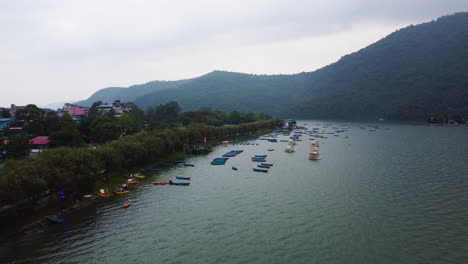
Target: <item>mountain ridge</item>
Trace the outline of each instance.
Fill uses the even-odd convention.
[[[209,106],[224,111],[238,110],[242,111],[263,112],[283,117],[358,119],[374,119],[382,117],[386,119],[420,119],[429,113],[449,111],[468,112],[468,90],[463,88],[468,86],[468,49],[464,48],[468,40],[468,13],[460,12],[417,25],[411,25],[400,29],[368,46],[350,54],[345,55],[336,62],[314,71],[294,74],[273,74],[275,75],[241,73],[215,70],[201,76],[183,81],[169,81],[164,84],[154,81],[157,85],[147,85],[146,89],[136,85],[125,89],[137,91],[141,90],[143,94],[132,93],[133,97],[114,98],[134,102],[144,109],[155,104],[177,101],[185,111]]]

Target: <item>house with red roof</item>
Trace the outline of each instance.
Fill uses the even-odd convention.
[[[30,144],[32,145],[32,149],[41,149],[48,148],[51,143],[54,141],[48,138],[50,137],[46,136],[39,136],[30,140]]]

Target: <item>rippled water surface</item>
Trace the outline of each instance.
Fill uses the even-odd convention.
[[[321,140],[321,161],[309,161],[307,154],[310,148],[309,136],[304,136],[293,154],[284,153],[287,142],[270,143],[262,140],[254,141],[260,145],[239,145],[215,148],[214,152],[206,156],[190,158],[195,167],[175,166],[163,172],[154,174],[128,195],[104,199],[89,207],[69,216],[64,224],[51,226],[25,234],[0,245],[0,254],[7,263],[434,263],[468,263],[468,127],[435,127],[411,125],[379,124],[381,128],[373,131],[339,123],[331,123],[331,126],[321,130],[330,131],[350,127],[348,131]],[[275,164],[268,173],[253,172],[254,163],[249,158],[256,154],[268,154],[267,162]],[[174,179],[176,175],[192,177],[191,186],[154,186],[150,182]],[[243,149],[244,153],[229,159],[225,166],[209,165],[210,160],[234,149]],[[134,203],[127,209],[122,208],[122,200],[129,197]],[[324,122],[306,121],[309,127],[323,127]],[[237,166],[239,171],[233,171],[230,166]]]

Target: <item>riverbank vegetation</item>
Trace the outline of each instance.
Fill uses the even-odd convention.
[[[227,126],[215,126],[204,123],[191,122],[185,126],[168,123],[150,124],[146,129],[112,140],[110,138],[96,148],[89,148],[83,147],[83,137],[77,140],[76,133],[78,127],[67,117],[62,120],[61,129],[53,136],[59,141],[69,143],[60,143],[64,146],[52,148],[39,154],[36,158],[10,159],[5,163],[5,167],[0,169],[0,205],[22,202],[28,204],[32,208],[37,200],[42,197],[49,196],[58,199],[72,199],[75,195],[85,194],[93,192],[98,181],[108,181],[120,171],[141,167],[177,151],[182,151],[185,144],[203,144],[204,138],[211,140],[222,140],[233,137],[249,135],[263,129],[272,129],[282,125],[282,121],[257,114],[265,120]],[[95,124],[89,127],[112,130],[113,126]],[[24,138],[11,138],[19,145],[24,144]],[[199,112],[195,112],[194,116],[203,116],[203,113],[217,113],[205,110]],[[98,117],[89,124],[95,122],[112,123],[111,119],[100,121]],[[180,113],[176,116],[180,118]]]

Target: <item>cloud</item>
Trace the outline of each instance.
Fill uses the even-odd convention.
[[[50,0],[36,1],[35,0],[0,1],[0,30],[2,37],[0,44],[1,72],[2,93],[8,95],[0,97],[0,105],[50,102],[85,98],[98,89],[107,86],[124,86],[156,79],[174,79],[191,77],[216,69],[222,69],[258,73],[290,73],[300,71],[309,71],[332,62],[344,54],[363,47],[404,25],[431,20],[445,14],[468,10],[468,1],[405,0],[386,1],[368,0],[330,0],[326,1],[296,0],[287,1],[273,0],[248,1],[192,0],[173,1],[109,0],[92,1],[88,0],[70,1]]]

